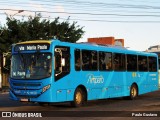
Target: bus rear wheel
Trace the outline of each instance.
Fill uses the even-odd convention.
[[[131,87],[130,92],[130,98],[131,100],[135,99],[138,95],[138,89],[136,85],[134,83]]]
[[[72,106],[74,107],[78,107],[82,106],[83,103],[84,105],[85,99],[85,93],[84,92],[81,88],[77,88],[75,91],[74,95],[74,99],[71,103]]]

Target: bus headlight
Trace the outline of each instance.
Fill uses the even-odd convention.
[[[46,86],[44,88],[43,86],[42,92],[43,92],[47,91],[50,87],[50,84]]]

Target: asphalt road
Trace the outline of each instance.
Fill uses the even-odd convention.
[[[48,117],[47,119],[54,117],[58,118],[58,120],[61,116],[63,120],[66,119],[75,119],[76,116],[78,119],[82,119],[86,118],[87,120],[90,119],[94,120],[103,119],[109,118],[114,120],[115,118],[124,119],[138,119],[136,118],[142,119],[142,117],[148,119],[156,119],[158,120],[160,116],[160,90],[158,91],[146,94],[140,96],[135,100],[126,100],[122,98],[108,99],[104,100],[90,101],[85,105],[79,108],[75,108],[71,107],[69,103],[53,104],[41,106],[37,103],[24,103],[10,100],[7,92],[5,93],[0,93],[0,111],[3,112],[5,111],[22,113],[27,111],[28,112],[38,112],[42,113],[43,117]]]

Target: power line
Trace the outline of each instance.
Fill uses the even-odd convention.
[[[158,6],[144,5],[139,5],[125,4],[111,3],[99,2],[95,2],[81,1],[67,0],[60,0],[62,1],[58,0],[53,0],[56,1],[58,2],[56,3],[64,3],[66,1],[65,5],[66,4],[71,4],[75,6],[83,5],[86,6],[84,5],[89,6],[91,6],[96,5],[94,6],[104,7],[111,6],[112,8],[115,7],[131,8],[146,9],[160,9],[160,7]],[[53,2],[50,0],[45,0],[45,4],[46,2],[51,3]],[[38,0],[32,0],[35,1],[40,1]]]
[[[93,7],[91,8],[96,7],[106,7],[104,8],[109,7],[114,8],[114,7],[118,8],[116,7],[125,8],[130,8],[145,9],[160,9],[160,7],[159,6],[143,5],[139,5],[125,4],[111,3],[97,2],[93,2],[77,1],[67,0],[67,2],[64,1],[66,0],[60,0],[62,1],[56,0],[54,0],[54,4],[52,4],[53,2],[49,0],[44,0],[46,1],[41,1],[42,2],[37,4],[42,5],[53,6],[58,3],[62,3],[66,5],[67,7],[67,5],[72,6],[78,6],[85,7],[89,8],[87,7]],[[9,2],[5,1],[1,1],[0,3],[3,4],[15,4],[20,5],[27,4],[27,2],[19,2],[15,1]],[[38,2],[39,2],[39,0],[32,0]],[[56,1],[58,2],[55,2]]]
[[[95,22],[109,22],[122,23],[160,23],[160,21],[127,21],[113,20],[100,20],[94,19],[96,20],[84,19],[71,19],[69,20],[82,21]],[[63,18],[59,18],[62,19],[63,19]],[[65,20],[66,19],[64,19],[64,20]]]
[[[19,2],[12,0],[10,3],[8,0],[6,1],[0,1],[1,4],[14,4],[19,6],[23,6],[24,9],[25,7],[24,11],[34,13],[41,13],[42,17],[46,16],[46,13],[49,14],[46,18],[50,18],[56,14],[58,15],[56,16],[61,16],[64,14],[65,14],[72,17],[72,21],[73,20],[84,21],[111,22],[109,21],[115,22],[113,21],[118,22],[122,21],[125,19],[134,18],[132,17],[136,18],[137,21],[129,20],[123,21],[126,22],[151,22],[159,22],[159,19],[154,20],[156,21],[149,20],[147,21],[142,19],[146,18],[159,18],[160,16],[158,10],[160,10],[160,7],[156,5],[157,6],[149,5],[141,5],[143,4],[137,5],[137,3],[132,5],[132,4],[125,3],[127,4],[121,3],[97,2],[84,1],[76,0],[77,1],[71,0],[54,0],[54,2],[50,0],[47,0],[39,2],[39,0],[32,0],[32,2],[36,2],[36,4],[41,5],[45,8],[45,7],[49,8],[49,9],[45,11],[39,10],[30,10],[30,7],[28,3],[23,1]],[[56,6],[59,4],[57,3],[61,3],[63,7],[68,7],[62,12],[50,11],[51,7]],[[1,11],[6,10],[17,11],[19,10],[13,9],[0,9]],[[69,11],[66,9],[70,9],[69,8],[73,11]],[[131,9],[125,9],[127,8],[133,8]],[[88,17],[84,19],[85,16],[87,16]],[[102,17],[104,18],[102,19],[98,19]],[[81,6],[82,7],[77,7],[77,6]],[[76,18],[73,19],[73,16],[74,17]],[[74,9],[75,12],[73,12]],[[80,12],[78,11],[81,10]],[[144,10],[146,11],[141,11]],[[106,20],[109,19],[111,20]],[[128,0],[124,0],[126,1]]]
[[[123,4],[115,4],[103,3],[106,5],[110,5],[110,7],[106,7],[105,5],[105,8],[101,8],[103,7],[96,4],[96,6],[90,5],[91,6],[86,8],[85,6],[81,6],[84,8],[82,9],[81,9],[78,10],[84,11],[100,11],[95,13],[99,14],[102,14],[103,12],[107,13],[105,12],[117,12],[119,13],[120,11],[124,13],[127,12],[129,12],[131,15],[131,13],[135,13],[135,12],[139,13],[142,11],[136,10],[137,11],[128,10],[130,11],[126,10],[121,10],[125,7],[123,7]],[[53,5],[50,0],[46,0],[45,3],[45,4],[43,2],[43,0],[41,4],[39,2],[38,5],[41,5],[47,5],[47,8],[50,8],[52,5],[52,7],[54,6],[58,6],[54,4],[56,4],[59,2],[63,3],[65,4],[63,5],[65,6],[69,6],[66,8],[72,10],[74,10],[75,11],[79,9],[76,8],[80,8],[75,6],[77,6],[78,5],[77,4],[70,4],[68,5],[68,2],[75,2],[75,3],[78,1],[67,0],[67,3],[65,3],[63,2],[66,0],[63,0],[56,2],[55,1]],[[10,2],[10,4],[16,3],[14,4],[22,6],[26,7],[30,7],[27,4],[27,2],[21,2],[13,1],[15,2]],[[118,9],[112,9],[114,8],[113,6],[116,5],[122,5],[120,8],[120,9],[116,10]],[[154,12],[155,11],[148,12],[150,11],[143,11],[146,13],[159,13],[158,11]],[[7,0],[6,2],[2,1],[4,2],[0,2],[1,4],[4,3],[9,4]],[[84,2],[80,2],[80,4],[78,4],[79,5],[83,5],[82,3]],[[139,9],[143,8],[142,6],[144,5],[141,5]],[[91,2],[92,4],[94,3],[98,3],[96,2]],[[129,4],[124,4],[126,5],[131,5]],[[109,10],[110,8],[110,11],[107,11],[105,10]],[[89,2],[85,2],[83,3],[87,3]],[[145,10],[149,10],[151,9],[147,9]],[[36,1],[38,0],[33,0]],[[155,6],[150,6],[153,7]],[[56,1],[58,0],[56,0],[54,0]],[[114,10],[116,11],[113,11]]]
[[[129,14],[107,14],[93,13],[89,13],[75,12],[77,13],[71,12],[57,12],[43,11],[38,11],[28,10],[23,10],[27,12],[32,12],[47,13],[53,13],[66,14],[73,15],[71,14],[80,15],[85,15],[100,16],[120,16],[135,17],[160,17],[160,15],[159,15],[153,14],[155,15],[149,14],[151,15],[147,14],[131,14],[133,15]],[[1,10],[6,10],[17,11],[19,10],[11,9],[0,9]]]
[[[160,23],[160,19],[159,21],[140,21],[136,20],[136,21],[131,20],[133,21],[121,20],[107,20],[93,19],[76,19],[70,18],[69,20],[75,21],[79,21],[92,22],[107,22],[120,23]],[[40,18],[49,19],[47,18],[52,19],[56,19],[52,17],[42,17]],[[67,18],[63,18],[59,17],[59,19],[63,20],[67,20]],[[22,16],[24,17],[30,17],[28,16]],[[21,16],[22,15],[15,15],[17,16]],[[0,14],[4,14],[5,13],[0,13]]]

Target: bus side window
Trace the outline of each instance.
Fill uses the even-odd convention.
[[[118,53],[114,53],[113,56],[113,66],[114,70],[119,71],[123,71],[127,68],[125,67],[126,65],[125,66],[126,61],[125,58],[125,54]]]
[[[157,70],[157,58],[155,57],[148,57],[149,67],[149,71],[152,72],[156,72]]]
[[[90,59],[92,59],[91,63],[92,67],[92,70],[96,71],[97,69],[98,71],[98,66],[97,62],[98,64],[97,57],[97,51],[92,51],[91,55],[92,53],[92,58]]]
[[[137,55],[133,55],[129,54],[127,56],[127,71],[137,71]]]
[[[139,54],[138,59],[138,70],[141,71],[148,71],[148,65],[147,60],[147,56],[140,56]]]
[[[101,71],[112,70],[112,53],[106,52],[99,52],[99,70]]]
[[[81,69],[81,63],[80,50],[78,49],[77,48],[74,52],[75,56],[74,54],[75,58],[75,69],[76,71],[80,71]]]
[[[82,70],[87,71],[96,71],[98,67],[97,64],[97,51],[86,50],[82,50]]]

